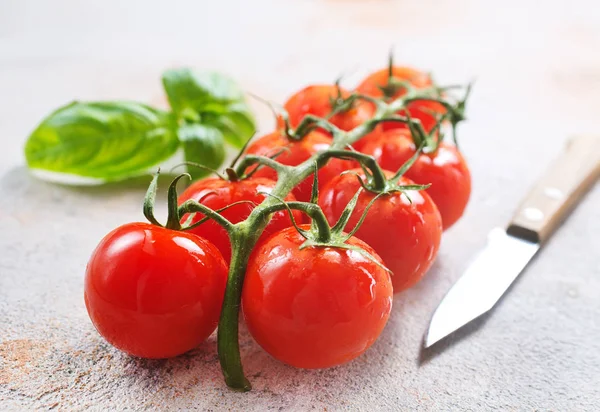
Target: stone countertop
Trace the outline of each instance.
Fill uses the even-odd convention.
[[[101,2],[4,0],[0,5],[0,299],[0,409],[104,410],[109,409],[291,410],[519,410],[592,411],[600,404],[600,188],[596,185],[494,311],[437,348],[436,356],[420,357],[420,345],[432,312],[484,241],[489,229],[506,223],[522,197],[573,133],[600,133],[600,9],[594,1],[544,2],[508,0],[497,6],[477,1],[344,1],[162,2],[105,0]],[[38,181],[27,173],[22,154],[23,141],[38,121],[53,109],[75,98],[84,100],[125,98],[151,102],[161,102],[159,75],[164,68],[183,65],[227,71],[248,90],[278,102],[308,82],[330,82],[343,72],[350,87],[370,70],[383,66],[390,46],[395,45],[397,61],[433,71],[442,84],[477,79],[465,124],[460,127],[461,144],[474,178],[472,198],[464,219],[445,234],[437,262],[425,279],[414,288],[395,297],[392,316],[382,336],[368,352],[348,365],[320,371],[297,370],[274,361],[242,331],[242,358],[255,390],[244,395],[227,390],[221,377],[213,337],[196,350],[175,359],[156,361],[135,360],[111,348],[95,331],[86,313],[82,295],[84,268],[89,255],[102,236],[119,224],[142,219],[141,202],[147,181],[88,188],[71,188]],[[256,104],[263,132],[274,126],[265,108]]]

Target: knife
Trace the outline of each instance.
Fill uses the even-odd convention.
[[[561,154],[531,190],[519,207],[506,229],[496,228],[490,232],[486,247],[478,254],[464,273],[445,296],[433,314],[424,342],[426,349],[491,309],[570,212],[577,203],[593,185],[600,175],[600,136],[579,136],[569,140]]]

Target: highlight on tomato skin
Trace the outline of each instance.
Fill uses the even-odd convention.
[[[277,131],[261,137],[251,143],[247,149],[246,153],[251,154],[267,156],[272,156],[277,153],[281,152],[276,158],[277,162],[286,165],[296,166],[307,160],[316,153],[328,149],[330,145],[331,141],[330,137],[318,131],[313,131],[304,136],[300,141],[292,141],[286,137],[284,133]],[[333,158],[329,160],[318,172],[319,187],[321,187],[334,177],[348,169],[354,167],[355,163],[351,161]],[[312,173],[311,175],[294,188],[292,192],[298,201],[309,201],[311,196],[313,179]],[[262,167],[255,172],[253,176],[277,179],[277,174],[273,169],[266,167]]]
[[[456,223],[463,215],[469,201],[471,190],[471,175],[465,159],[455,146],[442,141],[434,153],[421,154],[411,168],[404,175],[419,184],[432,184],[426,191],[437,206],[442,217],[444,231]],[[396,129],[381,133],[377,136],[369,139],[362,145],[360,151],[374,157],[382,168],[390,170],[396,170],[416,152],[416,147],[409,131],[404,129]]]
[[[417,283],[426,273],[431,266],[438,252],[442,233],[442,221],[437,207],[428,195],[421,191],[409,191],[406,195],[399,192],[384,195],[375,201],[369,210],[363,223],[355,234],[355,236],[370,245],[383,260],[385,266],[393,272],[391,278],[395,293],[408,289]],[[320,193],[319,204],[331,225],[339,219],[345,206],[361,187],[356,175],[364,179],[364,172],[360,169],[351,171],[356,174],[346,174],[331,180]],[[360,195],[356,206],[349,222],[349,227],[355,226],[368,205],[377,194],[364,190]],[[402,177],[398,184],[405,185],[415,184],[410,179]],[[389,178],[394,173],[384,170],[385,175]]]
[[[181,204],[190,199],[195,200],[215,211],[239,201],[249,201],[255,204],[246,203],[233,206],[220,213],[233,224],[241,222],[247,218],[255,206],[263,202],[266,196],[262,193],[271,193],[275,187],[276,181],[269,178],[256,176],[235,181],[231,181],[218,178],[208,178],[197,181],[192,184],[179,196],[178,203]],[[227,262],[231,261],[231,247],[229,237],[226,230],[213,220],[209,220],[188,231],[206,239],[217,247]],[[292,226],[291,220],[287,211],[278,211],[273,214],[261,237],[263,238],[282,229]],[[299,222],[303,218],[301,211],[293,211],[294,219]],[[205,216],[201,213],[196,213],[192,220],[192,224],[197,222]],[[285,201],[295,201],[296,199],[292,193],[285,197]],[[190,216],[186,214],[182,217],[181,222],[185,222]]]
[[[130,223],[119,227],[106,235],[93,252],[87,266],[84,285],[84,299],[89,316],[98,332],[110,343],[117,348],[136,357],[159,359],[178,356],[196,347],[210,336],[217,327],[226,285],[228,268],[218,249],[207,241],[195,235],[168,229],[146,223]]]
[[[300,368],[326,368],[348,362],[364,353],[380,335],[390,315],[393,294],[391,282],[388,272],[356,251],[330,247],[309,247],[298,249],[305,239],[292,227],[275,234],[257,246],[250,259],[243,288],[242,307],[248,330],[259,345],[273,357],[287,364]],[[353,236],[347,243],[363,248],[381,262],[374,249]]]
[[[440,103],[424,100],[418,100],[408,104],[408,110],[411,117],[420,120],[425,131],[429,133],[437,123],[436,115],[442,115],[447,111]],[[395,80],[408,82],[417,89],[421,89],[433,86],[433,82],[430,76],[426,73],[413,67],[396,65],[392,67],[392,75]],[[389,81],[389,68],[385,68],[372,73],[363,80],[356,89],[358,93],[378,98],[386,97],[381,87],[385,87]],[[384,122],[381,126],[383,131],[394,129],[406,129],[407,125],[397,122]],[[405,94],[404,88],[399,88],[390,96],[390,100],[400,97]],[[405,115],[404,111],[399,111],[398,114]]]

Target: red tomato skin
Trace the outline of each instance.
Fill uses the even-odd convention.
[[[90,317],[97,331],[112,345],[133,356],[145,358],[168,358],[182,354],[198,346],[215,330],[219,319],[227,278],[227,265],[216,247],[205,240],[191,234],[169,230],[146,223],[130,223],[117,228],[104,237],[94,251],[87,266],[84,285],[84,300]]]
[[[253,142],[247,149],[248,154],[271,156],[276,153],[282,148],[286,147],[290,150],[283,151],[276,159],[279,163],[286,165],[297,166],[308,159],[317,152],[323,151],[329,148],[331,140],[328,136],[317,131],[312,131],[299,141],[290,141],[286,136],[279,132],[273,132],[262,137]],[[328,181],[345,171],[353,167],[354,163],[350,161],[338,159],[332,159],[318,171],[319,187],[323,187]],[[311,196],[313,180],[312,174],[297,186],[292,192],[298,201],[309,201]],[[257,176],[269,178],[274,180],[277,179],[277,174],[273,169],[266,167],[262,167],[252,176]]]
[[[334,85],[310,85],[297,92],[288,99],[284,106],[285,110],[288,112],[290,123],[292,127],[297,127],[304,117],[309,114],[324,118],[328,116],[332,111],[330,99],[338,97],[338,88]],[[329,119],[332,124],[343,130],[348,131],[353,129],[373,117],[375,109],[371,104],[357,100],[348,111],[338,113]],[[350,92],[340,87],[342,99],[350,96]],[[279,118],[279,125],[283,127],[283,121]]]
[[[419,191],[410,191],[409,195],[412,201],[412,205],[405,196],[398,193],[386,195],[376,201],[370,209],[365,220],[355,236],[370,245],[382,259],[387,268],[393,272],[391,277],[395,294],[414,285],[424,276],[436,257],[441,239],[442,227],[441,218],[436,206],[427,194]],[[355,176],[348,174],[332,180],[320,193],[319,203],[329,222],[333,224],[338,220],[344,208],[361,186]],[[375,197],[375,193],[364,191],[360,196],[347,228],[354,227],[370,201]],[[414,184],[408,178],[402,178],[399,184]],[[358,169],[354,171],[364,178],[363,171]],[[393,175],[390,171],[384,171],[389,178]]]
[[[367,145],[367,143],[372,141],[374,140],[378,140],[380,135],[384,132],[380,129],[373,132],[362,137],[358,140],[352,144],[352,146],[356,151],[363,152],[363,148]],[[397,129],[400,130],[407,130],[408,132],[408,129]]]
[[[409,112],[412,117],[421,120],[423,127],[426,132],[430,132],[436,123],[436,117],[429,112],[444,114],[446,109],[440,104],[436,102],[421,100],[411,102],[408,107]],[[400,66],[394,66],[392,69],[393,76],[397,79],[403,81],[409,81],[415,88],[420,89],[430,87],[434,84],[429,75],[412,67]],[[386,68],[375,72],[366,77],[357,88],[357,92],[374,97],[383,97],[383,93],[380,87],[386,85],[388,81],[388,69]],[[397,122],[385,122],[381,125],[383,131],[394,129],[404,129],[408,127],[405,124]],[[399,90],[392,98],[399,98],[406,92]],[[403,115],[404,111],[399,111],[398,114]]]
[[[411,168],[404,175],[419,184],[432,184],[427,192],[436,204],[442,217],[444,231],[461,219],[469,200],[471,191],[471,177],[469,169],[465,160],[455,146],[442,142],[435,153],[420,155]],[[408,131],[397,129],[385,132],[367,142],[360,148],[363,153],[373,155],[382,168],[390,170],[396,170],[415,153],[416,147]]]
[[[179,205],[191,198],[215,210],[220,209],[235,202],[245,200],[260,204],[266,197],[259,192],[271,193],[276,183],[274,180],[264,177],[257,177],[253,177],[233,182],[217,178],[206,178],[193,183],[179,197]],[[189,231],[209,241],[217,247],[227,262],[231,260],[231,247],[227,231],[213,220],[210,220]],[[287,211],[280,211],[273,214],[271,220],[263,232],[262,237],[270,236],[270,234],[291,226],[292,224]],[[246,219],[254,208],[253,204],[239,204],[220,213],[232,223],[238,223]],[[301,211],[292,211],[297,222],[302,222],[303,216]],[[198,212],[193,219],[192,223],[197,222],[205,216]],[[296,201],[295,197],[291,194],[284,199],[288,201]],[[182,223],[187,220],[188,214],[182,218]]]
[[[298,250],[305,239],[292,227],[271,236],[257,247],[250,259],[243,289],[242,308],[248,329],[259,345],[275,358],[292,366],[309,369],[330,367],[350,361],[365,352],[375,341],[383,329],[390,315],[393,293],[389,273],[357,252],[338,248],[310,247]],[[365,249],[379,260],[374,250],[363,242],[353,237],[348,243]]]

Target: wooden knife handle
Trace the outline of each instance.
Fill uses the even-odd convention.
[[[563,152],[535,185],[519,207],[507,230],[509,234],[537,243],[544,243],[558,227],[577,203],[593,185],[600,175],[600,136],[578,136],[569,140]]]

